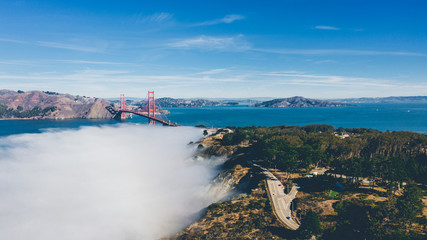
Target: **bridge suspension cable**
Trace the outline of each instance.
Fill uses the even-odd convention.
[[[121,117],[120,115],[121,120],[124,120],[126,117],[126,115],[124,111],[126,110],[125,97],[125,95],[124,94],[120,94],[120,103]]]
[[[148,91],[148,116],[151,117],[155,118],[156,107],[155,106],[154,91]],[[150,125],[154,125],[155,123],[155,121],[149,118],[148,122]]]
[[[146,107],[146,110],[144,110],[144,105],[139,108],[141,110],[135,109],[137,110],[132,110],[132,108],[126,108],[126,102],[124,94],[120,94],[120,109],[116,109],[112,106],[107,106],[106,108],[110,113],[114,115],[114,118],[124,120],[126,119],[126,113],[129,113],[148,118],[148,124],[153,125],[158,122],[164,125],[171,126],[179,126],[178,124],[169,120],[164,116],[166,120],[161,117],[162,113],[164,112],[162,108],[158,105],[158,114],[156,114],[156,106],[154,96],[154,91],[148,91],[148,99]]]

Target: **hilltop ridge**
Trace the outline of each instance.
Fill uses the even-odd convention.
[[[69,94],[64,94],[46,91],[22,91],[0,90],[0,118],[7,119],[12,119],[16,118],[23,119],[57,119],[80,118],[105,119],[111,118],[111,114],[104,108],[110,104],[110,102],[104,99],[98,98],[93,98],[82,96],[76,96]]]
[[[259,107],[264,107],[285,108],[296,108],[317,107],[337,107],[352,106],[352,105],[334,102],[306,98],[299,96],[293,96],[295,97],[285,98],[275,99],[255,104],[252,106]]]
[[[426,103],[427,101],[427,96],[391,96],[389,97],[371,97],[355,98],[335,99],[330,99],[330,101],[338,101],[344,103]]]

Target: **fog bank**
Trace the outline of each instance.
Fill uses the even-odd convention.
[[[215,174],[212,164],[192,160],[194,147],[187,145],[189,141],[194,141],[201,137],[201,129],[183,127],[173,128],[140,126],[121,124],[119,126],[87,127],[76,130],[66,130],[36,134],[14,135],[0,139],[0,235],[2,239],[44,239],[80,240],[89,239],[115,240],[126,239],[155,239],[173,233],[188,224],[189,216],[197,212],[211,202],[219,200],[212,196],[207,199],[205,192],[206,187]]]

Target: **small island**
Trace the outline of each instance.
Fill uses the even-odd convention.
[[[305,98],[300,96],[293,96],[295,97],[285,98],[275,99],[268,101],[266,101],[252,105],[255,107],[263,107],[284,108],[298,108],[319,107],[343,107],[354,106],[348,104],[333,102],[314,99]]]

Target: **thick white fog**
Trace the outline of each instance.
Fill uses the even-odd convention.
[[[218,200],[214,198],[206,199],[206,188],[215,173],[211,164],[192,160],[194,147],[188,146],[188,142],[196,140],[202,136],[200,129],[181,127],[175,128],[139,126],[120,124],[120,126],[88,127],[76,130],[66,130],[36,134],[17,135],[0,138],[0,233],[1,239],[85,240],[155,239],[166,236],[189,224],[190,216],[196,213],[210,202]]]

